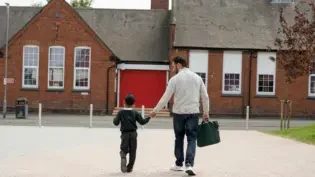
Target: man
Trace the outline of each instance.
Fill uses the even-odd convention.
[[[200,96],[202,98],[203,110],[203,117],[206,122],[209,117],[209,99],[205,85],[201,77],[187,68],[187,63],[185,59],[180,57],[175,57],[172,62],[172,68],[177,74],[170,79],[168,85],[164,94],[156,106],[150,114],[150,117],[154,117],[168,102],[174,93],[173,118],[173,124],[175,136],[175,154],[176,160],[175,165],[170,169],[176,171],[183,171],[184,153],[184,137],[186,133],[188,143],[186,151],[185,165],[186,169],[186,173],[191,176],[196,175],[193,169],[195,156],[197,135],[200,109],[199,111]]]

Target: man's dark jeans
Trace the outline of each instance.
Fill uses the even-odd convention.
[[[188,143],[186,151],[185,165],[189,164],[194,167],[194,163],[196,148],[196,143],[198,128],[199,118],[198,114],[173,114],[173,123],[176,141],[175,139],[175,152],[176,162],[175,162],[177,166],[183,166],[184,158],[184,139],[186,133]]]

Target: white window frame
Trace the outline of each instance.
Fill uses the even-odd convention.
[[[276,61],[272,61],[268,58],[270,57],[274,57],[276,59],[276,54],[275,52],[258,52],[257,55],[257,65],[256,82],[256,95],[263,96],[275,96],[276,84],[276,70],[277,66]],[[273,75],[273,92],[259,92],[259,75]],[[266,60],[270,60],[267,62],[273,62],[274,64],[272,71],[264,71],[264,73],[258,71],[268,69],[272,68],[268,66],[263,66],[258,63],[260,63],[260,59]],[[262,68],[259,68],[260,67]]]
[[[315,93],[311,93],[311,78],[314,77],[315,77],[315,74],[310,74],[309,77],[308,91],[308,95],[311,97],[315,97]]]
[[[280,4],[293,3],[295,3],[295,0],[272,0],[271,3]]]
[[[192,72],[199,73],[204,73],[205,75],[205,85],[207,89],[208,87],[208,73],[209,67],[208,69],[209,57],[209,51],[207,50],[189,50],[189,67]],[[203,59],[204,55],[206,59],[206,60],[194,63],[193,62],[197,60],[195,59],[197,58],[193,59],[195,57],[199,57]],[[202,65],[200,65],[200,63],[205,63]],[[198,60],[200,58],[196,59]]]
[[[90,88],[91,77],[90,76],[91,60],[91,47],[85,46],[79,46],[74,48],[74,67],[73,84],[73,89],[76,90],[89,90]],[[79,49],[89,49],[89,66],[88,68],[82,67],[76,67],[76,50]],[[76,86],[76,70],[78,69],[84,69],[88,70],[88,85],[89,86],[85,87]]]
[[[48,89],[64,89],[65,83],[65,57],[66,53],[65,48],[64,46],[50,46],[48,52]],[[50,50],[53,48],[62,48],[64,53],[63,58],[63,67],[51,66],[50,65]],[[55,68],[59,69],[57,68],[63,69],[63,76],[62,80],[63,78],[62,82],[63,80],[63,85],[62,87],[58,86],[50,86],[49,81],[50,83],[50,77],[49,72],[50,68]]]
[[[26,45],[24,46],[23,47],[23,53],[22,70],[22,88],[38,88],[39,86],[39,63],[40,57],[39,59],[40,55],[40,47],[36,45]],[[26,47],[32,48],[36,48],[38,49],[37,58],[38,56],[37,66],[27,66],[23,65],[25,64],[25,48],[28,48]],[[35,68],[36,70],[36,85],[25,85],[24,78],[25,80],[25,68]]]
[[[224,51],[223,55],[223,63],[222,74],[223,72],[222,79],[222,93],[225,94],[237,94],[237,95],[242,93],[242,78],[243,60],[242,51]],[[224,90],[225,86],[225,74],[239,74],[239,91],[226,91]],[[237,69],[234,68],[229,71],[228,70],[230,69],[224,69],[227,68],[230,66],[231,66],[231,63],[227,63],[224,61],[225,59],[225,57],[232,57],[228,55],[238,55],[239,58],[235,58],[235,60],[239,60],[240,64],[239,63],[239,68]],[[233,64],[233,67],[235,67],[236,63]],[[240,71],[235,71],[237,70],[239,70]],[[235,57],[237,56],[232,56]],[[233,69],[234,71],[232,71]]]

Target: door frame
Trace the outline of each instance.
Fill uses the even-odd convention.
[[[169,76],[170,66],[168,65],[163,65],[145,64],[128,64],[122,63],[117,65],[118,74],[117,89],[117,103],[116,107],[119,107],[120,103],[120,76],[121,78],[120,70],[146,70],[161,71],[165,71],[166,73],[166,85],[168,84]],[[166,107],[167,109],[167,106]]]

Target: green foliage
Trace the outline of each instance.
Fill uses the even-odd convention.
[[[71,0],[70,5],[75,8],[91,8],[93,3],[93,0]],[[36,2],[38,3],[34,3],[30,6],[38,7],[42,7],[46,5],[47,4],[45,4],[41,2]],[[51,0],[46,0],[48,4]]]
[[[281,27],[280,26],[278,33],[283,37],[279,38],[276,38],[274,43],[278,50],[277,55],[277,59],[280,65],[284,68],[286,76],[286,82],[290,83],[297,78],[308,74],[314,68],[313,64],[312,59],[315,55],[315,4],[311,1],[306,2],[301,2],[296,5],[294,10],[296,14],[294,18],[294,22],[292,26],[288,24],[283,8],[280,9],[280,17],[279,19]],[[310,8],[311,14],[313,18],[310,20],[306,13],[300,11],[299,6],[306,3]]]

